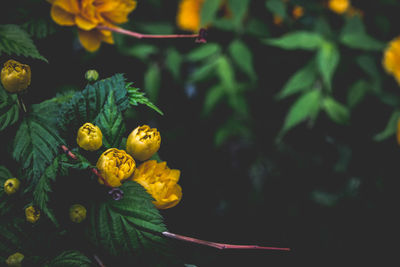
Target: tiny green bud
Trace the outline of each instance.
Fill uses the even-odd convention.
[[[85,76],[86,80],[90,82],[94,82],[98,80],[99,76],[98,72],[95,70],[88,70],[85,74]]]

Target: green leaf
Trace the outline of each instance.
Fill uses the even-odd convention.
[[[59,152],[59,148],[64,142],[59,135],[58,129],[56,127],[56,122],[54,118],[57,118],[58,113],[56,112],[51,113],[57,103],[50,100],[38,104],[32,105],[32,109],[21,123],[14,139],[13,144],[13,157],[20,165],[24,171],[30,185],[28,186],[32,187],[37,183],[47,166],[51,164],[56,156]]]
[[[40,59],[46,62],[48,62],[39,52],[30,37],[28,33],[25,32],[22,28],[17,25],[11,24],[5,25],[0,25],[0,56],[3,52],[8,55],[15,55],[19,56],[21,55],[27,57],[31,57],[36,59]]]
[[[197,61],[208,59],[214,55],[220,53],[221,49],[220,45],[216,43],[209,43],[200,46],[192,50],[190,50],[192,51],[185,56],[187,60],[196,62]]]
[[[165,21],[163,22],[151,22],[147,21],[146,23],[138,23],[138,25],[141,30],[142,31],[146,33],[153,34],[172,34],[174,31],[174,25]]]
[[[216,59],[212,59],[207,62],[204,64],[194,69],[194,71],[190,74],[189,81],[190,82],[198,82],[203,81],[207,79],[215,74],[215,70],[219,62],[219,57]]]
[[[17,96],[14,94],[8,94],[0,84],[0,131],[2,131],[9,126],[13,125],[18,119],[19,117],[19,108],[17,102]]]
[[[155,207],[150,196],[142,186],[135,182],[131,181],[126,181],[120,188],[124,193],[122,200],[116,201],[110,198],[108,201],[97,201],[93,203],[88,215],[88,224],[86,229],[86,233],[93,246],[113,256],[125,256],[130,255],[139,259],[147,255],[152,257],[146,258],[146,264],[152,258],[156,258],[168,250],[167,244],[167,240],[162,237],[161,233],[167,230],[163,222],[163,218]]]
[[[161,72],[159,66],[156,64],[151,64],[144,75],[144,89],[148,95],[150,100],[154,103],[156,103],[158,98],[159,91],[161,83],[161,78],[160,80]]]
[[[220,127],[215,134],[214,139],[215,146],[220,146],[233,137],[240,137],[244,139],[251,140],[252,138],[252,133],[248,126],[247,127],[246,123],[240,120],[234,119],[229,119],[228,121],[221,126]]]
[[[373,137],[374,140],[380,142],[396,134],[398,127],[398,122],[400,118],[400,112],[399,110],[395,110],[392,114],[384,130]]]
[[[340,35],[340,39],[341,43],[351,48],[358,49],[374,51],[381,51],[384,47],[384,43],[381,42],[375,39],[366,33],[365,27],[362,21],[358,16],[351,17],[353,18],[348,18],[346,23]]]
[[[6,180],[13,177],[10,171],[4,166],[0,165],[0,185],[3,185]],[[2,187],[1,188],[2,190]]]
[[[330,97],[328,97],[323,100],[323,108],[331,119],[335,122],[339,124],[348,124],[350,119],[350,113],[347,107]]]
[[[200,23],[201,27],[204,27],[209,24],[212,23],[215,18],[216,18],[217,12],[220,6],[221,6],[222,0],[205,0],[202,6],[201,10],[200,19]]]
[[[163,112],[157,107],[146,97],[144,92],[140,92],[140,90],[141,89],[130,86],[131,84],[130,82],[127,86],[128,95],[129,103],[134,106],[137,106],[138,104],[142,104],[146,105],[157,112],[161,115],[163,115]]]
[[[234,71],[230,62],[228,58],[224,56],[220,56],[217,62],[217,67],[216,71],[219,78],[226,91],[228,94],[232,94],[236,93],[236,89],[237,89],[235,78]]]
[[[86,267],[90,267],[94,265],[90,259],[79,251],[72,250],[68,250],[63,252],[51,260],[49,263],[44,266],[47,267],[74,267],[79,266]]]
[[[277,95],[277,99],[282,99],[289,96],[302,91],[306,89],[311,89],[317,77],[317,71],[314,60],[312,60],[302,68],[292,75],[286,83],[281,91]]]
[[[314,119],[320,108],[321,91],[317,90],[312,90],[305,93],[297,99],[297,100],[291,107],[287,115],[282,129],[279,135],[281,137],[289,130],[300,123],[307,119],[307,118]]]
[[[51,22],[50,16],[47,18],[35,18],[30,20],[22,25],[22,28],[31,36],[35,38],[40,39],[44,38],[54,33],[56,29],[54,24],[52,20]]]
[[[233,60],[242,71],[248,75],[250,79],[255,80],[256,78],[256,73],[253,66],[253,56],[251,51],[247,46],[245,43],[238,39],[234,41],[229,45],[228,49]]]
[[[280,0],[267,0],[265,3],[267,9],[273,13],[271,14],[277,15],[282,18],[286,18],[286,6],[284,2]]]
[[[9,200],[8,196],[4,191],[4,186],[3,186],[6,180],[7,180],[14,177],[10,171],[4,166],[0,165],[0,216],[2,216],[5,214],[13,207],[8,200]]]
[[[75,140],[76,136],[70,133],[76,133],[83,124],[87,122],[93,122],[101,111],[107,100],[109,92],[113,91],[116,105],[117,105],[119,111],[125,111],[129,106],[129,101],[127,95],[127,91],[126,87],[130,84],[127,84],[123,75],[121,74],[115,74],[114,76],[97,82],[93,84],[88,84],[84,90],[80,92],[76,92],[72,98],[61,106],[61,110],[59,114],[59,125],[62,129],[65,135],[70,138],[68,143],[76,142]]]
[[[266,44],[279,47],[283,49],[290,50],[300,49],[307,50],[316,50],[322,45],[324,41],[323,37],[319,34],[314,32],[300,31],[288,33],[279,38],[272,38],[262,41]]]
[[[359,66],[363,71],[369,75],[372,81],[371,88],[374,92],[378,92],[382,91],[382,80],[379,68],[377,67],[376,58],[371,55],[361,55],[356,58],[356,61]]]
[[[22,228],[22,224],[23,222],[21,218],[17,223],[4,223],[4,220],[0,226],[0,263],[4,263],[8,257],[18,251],[22,252],[21,249],[23,240],[29,240],[29,236],[28,233],[24,232]],[[24,261],[25,263],[25,258]]]
[[[124,49],[123,53],[137,58],[138,58],[142,60],[146,60],[152,55],[157,53],[159,49],[156,46],[147,44],[140,44]]]
[[[250,0],[228,0],[228,5],[230,10],[232,11],[233,15],[234,24],[237,24],[241,22],[245,14],[247,13],[249,4],[250,4]]]
[[[324,42],[320,48],[317,55],[317,64],[320,72],[322,76],[324,82],[326,86],[330,89],[332,88],[332,78],[335,71],[338,65],[340,57],[340,55],[339,51],[336,46],[332,43],[328,42]]]
[[[370,85],[367,81],[363,80],[360,80],[356,82],[349,88],[347,95],[347,104],[349,108],[353,108],[360,103],[368,91],[370,87]]]
[[[224,99],[224,97],[226,93],[224,89],[221,85],[216,85],[210,88],[209,88],[206,94],[203,107],[203,111],[202,111],[205,116],[209,116],[212,111],[219,102]]]
[[[107,101],[103,107],[100,113],[94,122],[100,128],[103,135],[103,146],[107,149],[115,147],[119,145],[124,134],[126,129],[122,114],[118,109],[115,100],[113,91],[110,91]]]
[[[165,65],[166,67],[171,73],[175,80],[179,80],[180,78],[180,69],[182,64],[183,58],[181,54],[174,48],[170,47],[171,48],[168,48],[166,57],[165,61]]]

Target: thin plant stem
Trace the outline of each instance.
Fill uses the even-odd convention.
[[[198,239],[181,235],[176,234],[168,232],[162,232],[163,235],[167,237],[183,241],[207,246],[212,247],[223,250],[224,249],[237,249],[241,250],[245,249],[262,250],[271,250],[286,251],[290,251],[290,248],[272,247],[266,247],[255,245],[238,245],[219,243],[208,241]]]
[[[100,259],[95,253],[93,256],[97,263],[100,267],[106,267]]]

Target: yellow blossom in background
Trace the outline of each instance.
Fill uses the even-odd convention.
[[[32,206],[30,206],[25,209],[26,220],[29,222],[34,223],[40,218],[40,211],[36,209]]]
[[[114,187],[118,187],[122,185],[121,182],[125,180],[131,176],[135,169],[136,165],[135,160],[128,154],[124,150],[120,150],[115,148],[110,148],[103,153],[98,160],[96,166],[102,176],[110,186]],[[105,183],[99,178],[98,182],[101,184]]]
[[[386,72],[394,76],[400,86],[400,36],[391,41],[384,52],[383,61],[383,65]]]
[[[177,21],[177,25],[180,29],[188,31],[196,32],[199,30],[200,26],[200,19],[201,9],[203,5],[204,1],[205,0],[181,0],[179,4],[178,11],[176,19]]]
[[[6,262],[7,266],[12,267],[20,267],[22,266],[22,262],[24,258],[24,255],[21,253],[19,252],[17,252],[9,256],[5,262]]]
[[[69,210],[69,215],[72,222],[77,223],[81,223],[86,217],[87,211],[85,207],[79,204],[75,204],[71,206]]]
[[[346,12],[350,6],[350,0],[329,0],[328,7],[329,5],[329,9],[338,14],[342,14]]]
[[[273,23],[278,26],[281,26],[283,22],[283,21],[282,17],[278,16],[279,15],[274,15],[273,18]]]
[[[79,39],[83,47],[90,52],[94,52],[99,48],[102,41],[112,44],[114,43],[111,31],[95,29],[98,26],[102,26],[115,27],[115,24],[120,24],[128,21],[128,14],[136,8],[136,1],[132,0],[46,0],[52,4],[51,11],[51,17],[56,23],[62,26],[72,26],[76,25],[78,28]]]
[[[99,127],[94,125],[90,123],[86,123],[80,127],[77,134],[77,144],[82,148],[89,151],[94,151],[99,149],[102,145],[102,133]]]
[[[132,178],[132,180],[137,182],[143,186],[151,196],[155,199],[153,202],[158,209],[167,209],[173,207],[179,203],[182,197],[182,189],[178,183],[180,175],[180,171],[175,169],[169,169],[165,162],[158,163],[154,160],[150,160],[141,164],[136,170]]]
[[[20,186],[20,181],[16,178],[9,178],[11,179],[7,179],[4,184],[4,190],[7,195],[9,195],[13,194],[17,192]]]
[[[304,8],[301,6],[295,5],[297,6],[294,6],[292,13],[292,15],[294,19],[298,19],[302,17],[304,14]]]
[[[126,147],[127,152],[135,159],[142,161],[149,159],[152,156],[159,150],[161,141],[161,137],[159,133],[156,128],[151,128],[147,125],[142,125],[144,126],[139,126],[132,131],[127,138]]]
[[[4,89],[10,93],[18,93],[26,89],[30,85],[31,81],[31,71],[29,65],[23,64],[14,60],[9,60],[3,64],[4,66],[1,71],[1,82],[3,85]]]

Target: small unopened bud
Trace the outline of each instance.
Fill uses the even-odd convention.
[[[161,142],[161,137],[159,131],[155,128],[151,128],[147,125],[142,125],[144,126],[139,126],[132,131],[127,138],[126,147],[127,152],[135,159],[142,161],[149,159],[152,156],[159,150]]]
[[[7,195],[9,195],[13,194],[17,192],[20,186],[20,181],[16,178],[11,178],[7,180],[6,180],[4,184],[4,190]]]
[[[4,89],[10,93],[18,93],[24,91],[30,85],[31,81],[31,71],[29,65],[22,64],[14,60],[9,60],[3,64],[4,66],[1,71],[1,82],[3,85]]]
[[[38,220],[39,220],[40,216],[40,211],[35,208],[36,207],[30,206],[25,209],[26,220],[29,222],[34,223]]]
[[[87,211],[85,207],[79,204],[75,204],[70,207],[69,212],[70,217],[71,221],[77,223],[81,223],[84,219],[85,221]]]
[[[99,127],[94,125],[91,123],[86,123],[80,127],[77,134],[77,143],[79,146],[85,150],[90,151],[95,151],[99,149],[102,145],[102,133]]]
[[[94,82],[98,80],[99,76],[99,73],[95,70],[88,70],[85,74],[85,76],[86,80],[90,82]]]
[[[6,264],[11,267],[20,267],[22,266],[22,262],[24,258],[24,255],[18,252],[16,252],[8,257],[6,261]]]

